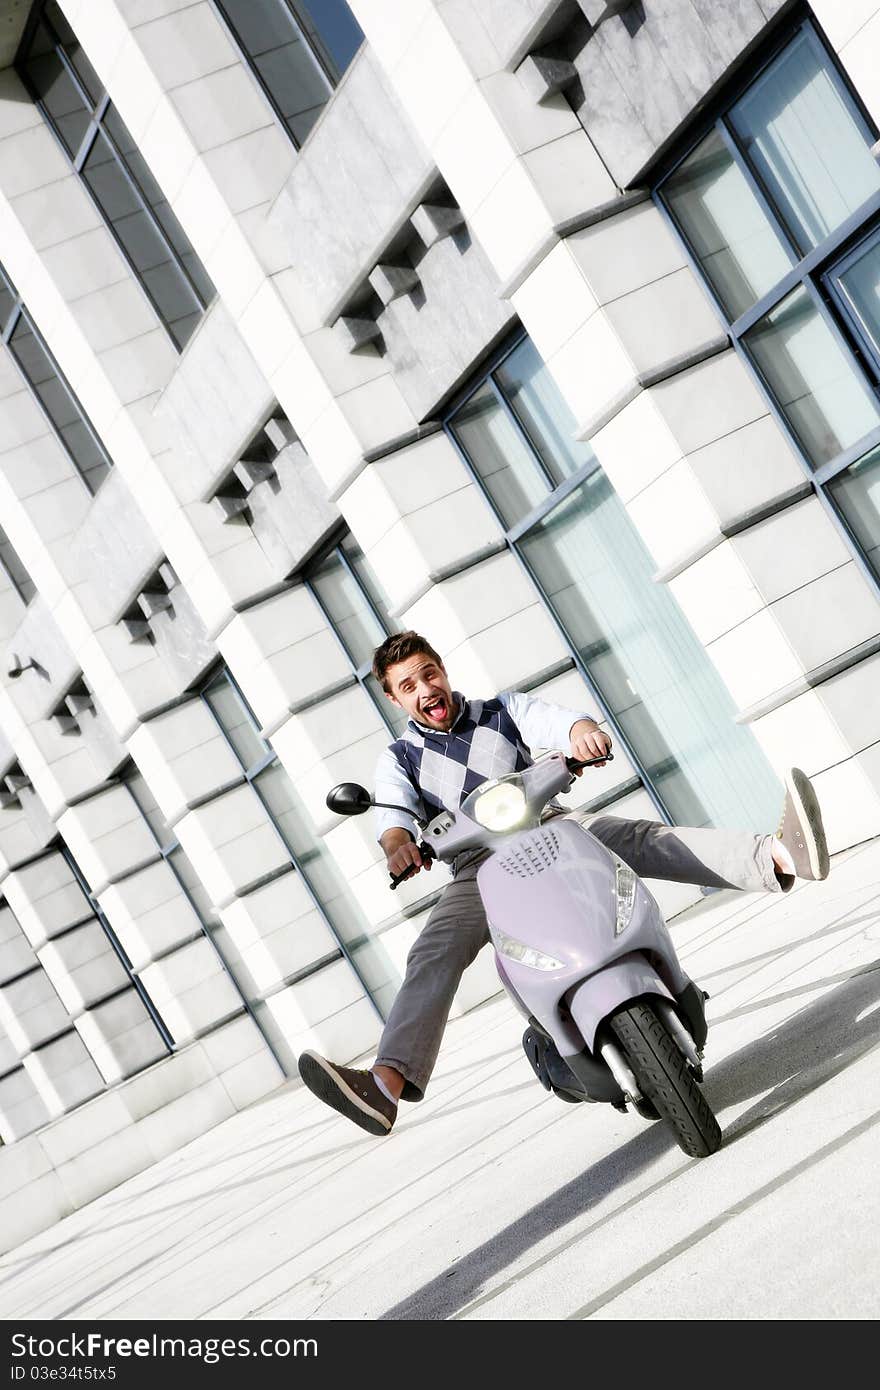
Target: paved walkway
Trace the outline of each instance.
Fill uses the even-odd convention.
[[[839,856],[826,884],[802,886],[786,898],[717,894],[675,921],[674,934],[688,971],[711,993],[707,1091],[726,1133],[723,1150],[707,1161],[688,1160],[657,1125],[600,1106],[567,1106],[541,1091],[518,1047],[522,1024],[502,997],[451,1024],[427,1101],[404,1109],[397,1128],[385,1141],[366,1137],[292,1084],[0,1259],[0,1317],[61,1319],[282,1318],[296,1319],[877,1318],[880,1303],[880,840]]]

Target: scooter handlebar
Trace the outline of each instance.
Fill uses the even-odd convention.
[[[396,875],[390,875],[390,887],[392,891],[402,882],[409,878],[417,871],[415,866],[411,865],[401,873]],[[422,843],[419,847],[421,858],[423,866],[437,857],[429,845]]]
[[[597,765],[613,760],[614,756],[610,751],[601,756],[587,760],[579,760],[569,756],[564,760],[569,770],[573,772],[577,769]],[[389,885],[392,891],[401,883],[408,879],[417,871],[413,864],[399,874],[391,874]],[[430,845],[422,842],[419,846],[423,866],[437,857]]]
[[[578,769],[602,764],[606,762],[613,761],[614,757],[613,753],[608,752],[600,756],[587,760],[580,760],[573,757],[566,757],[565,761],[568,768],[572,772]]]

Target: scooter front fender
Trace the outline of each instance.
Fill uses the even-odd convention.
[[[675,1003],[673,996],[643,955],[632,953],[619,958],[586,979],[575,987],[568,1002],[568,1010],[588,1048],[594,1053],[596,1034],[601,1022],[627,1003],[645,995],[659,996]]]

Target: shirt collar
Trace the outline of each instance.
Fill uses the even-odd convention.
[[[429,733],[443,737],[452,733],[467,713],[469,703],[460,692],[452,691],[457,710],[456,716],[449,730],[442,731],[418,722],[414,717],[410,716],[408,723],[413,729],[420,733]]]

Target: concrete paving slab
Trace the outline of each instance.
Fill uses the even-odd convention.
[[[450,1024],[429,1095],[419,1106],[406,1106],[388,1139],[374,1140],[323,1108],[297,1084],[284,1087],[0,1259],[0,1317],[86,1320],[247,1319],[872,1319],[880,1315],[879,1162],[880,1135],[880,840],[839,855],[828,880],[781,896],[714,894],[674,921],[673,934],[687,969],[711,994],[706,1090],[726,1134],[721,1152],[704,1161],[687,1159],[661,1126],[599,1106],[567,1106],[540,1090],[520,1050],[521,1020],[502,996]]]

